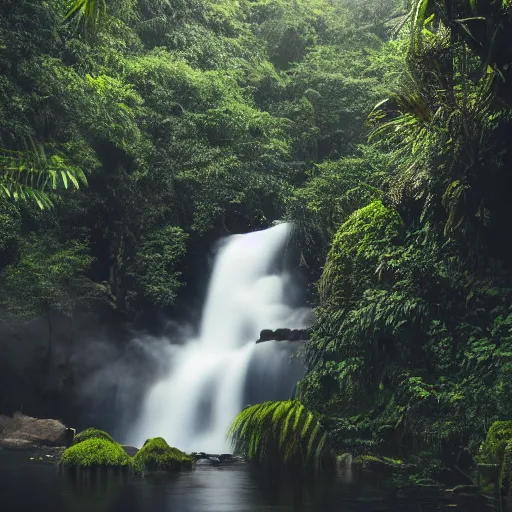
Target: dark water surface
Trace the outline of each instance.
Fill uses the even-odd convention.
[[[397,491],[371,479],[364,482],[356,479],[350,472],[314,480],[309,478],[301,482],[288,478],[281,480],[266,474],[256,473],[248,466],[243,464],[217,468],[199,465],[195,471],[178,475],[168,475],[143,479],[126,476],[111,476],[107,478],[73,478],[61,473],[55,465],[28,460],[28,455],[0,452],[0,512],[238,512],[422,512],[445,511],[483,512],[495,510],[485,499],[470,497],[454,499],[430,495],[413,497],[398,496]]]

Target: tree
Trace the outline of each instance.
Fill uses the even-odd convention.
[[[186,253],[186,243],[188,236],[182,229],[171,226],[167,226],[142,239],[137,249],[131,269],[127,274],[134,280],[135,290],[130,291],[128,300],[132,309],[138,310],[137,303],[137,298],[145,300],[150,304],[157,307],[168,307],[174,304],[179,288],[183,285],[180,281],[181,272],[176,271]]]
[[[82,297],[78,290],[83,289],[83,274],[92,262],[92,258],[88,255],[86,245],[77,241],[70,241],[61,245],[56,238],[50,234],[43,236],[33,234],[24,238],[20,244],[20,256],[18,261],[7,266],[2,273],[2,303],[10,317],[16,321],[28,321],[42,316],[46,318],[48,329],[48,345],[44,368],[49,371],[52,358],[53,336],[52,314],[58,313],[71,318]]]

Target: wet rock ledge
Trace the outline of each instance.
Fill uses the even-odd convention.
[[[285,341],[289,342],[308,341],[310,334],[310,329],[293,329],[282,328],[274,330],[266,329],[260,332],[260,337],[255,343],[261,343],[271,341],[279,341],[277,342]]]

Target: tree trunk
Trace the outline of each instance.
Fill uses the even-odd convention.
[[[46,312],[47,323],[48,331],[47,330],[48,336],[47,351],[43,367],[44,370],[47,374],[51,368],[51,364],[53,356],[53,345],[52,334],[53,328],[50,309],[47,309]]]
[[[109,275],[109,282],[112,293],[115,298],[117,308],[122,311],[124,310],[125,302],[125,297],[124,288],[122,284],[121,268],[125,258],[125,241],[123,235],[115,235],[111,243],[110,256],[110,262],[111,260]]]

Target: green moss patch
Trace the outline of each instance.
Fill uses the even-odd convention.
[[[146,441],[143,447],[138,451],[133,460],[137,472],[162,471],[176,472],[184,469],[192,469],[192,459],[183,452],[176,448],[170,447],[163,438],[157,437]]]
[[[478,458],[478,462],[489,464],[502,464],[504,456],[505,449],[508,443],[512,441],[512,421],[498,421],[493,423],[488,432],[485,442],[482,444]]]
[[[74,438],[74,444],[77,444],[89,439],[97,438],[98,439],[103,439],[115,443],[115,441],[111,435],[104,431],[93,428],[89,428],[76,435]]]
[[[120,445],[107,439],[97,438],[90,438],[76,444],[65,450],[62,455],[59,463],[64,466],[70,467],[85,468],[109,467],[112,468],[128,468],[132,466],[132,460]]]
[[[504,453],[504,457],[501,470],[500,479],[500,485],[501,493],[505,495],[512,496],[512,441],[509,441],[505,448]]]

